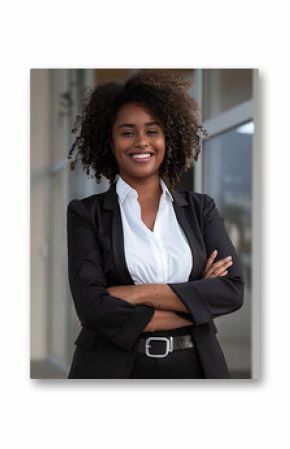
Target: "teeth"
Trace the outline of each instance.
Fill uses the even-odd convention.
[[[130,157],[137,158],[146,158],[151,157],[150,153],[144,153],[142,154],[135,154],[134,156],[134,154]]]

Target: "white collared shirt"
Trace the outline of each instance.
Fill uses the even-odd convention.
[[[192,255],[190,247],[184,233],[177,220],[173,206],[173,198],[164,181],[160,177],[160,183],[162,190],[159,206],[154,226],[153,232],[142,221],[140,204],[138,200],[138,192],[126,183],[120,175],[117,175],[116,190],[120,207],[124,238],[124,243],[125,257],[128,270],[135,284],[173,283],[184,282],[188,281],[192,266]]]

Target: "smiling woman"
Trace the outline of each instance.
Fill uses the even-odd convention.
[[[75,126],[81,125],[80,133],[73,144],[69,157],[77,146],[83,165],[87,170],[94,169],[97,183],[103,175],[111,181],[108,192],[69,202],[67,213],[68,259],[69,282],[81,329],[68,378],[228,378],[229,374],[223,354],[215,335],[216,330],[213,318],[235,311],[242,306],[244,283],[238,256],[226,232],[223,221],[212,199],[206,195],[187,191],[176,191],[174,187],[182,174],[198,156],[200,123],[196,103],[187,93],[188,82],[173,74],[141,71],[122,84],[112,83],[96,87]]]
[[[112,82],[98,86],[91,92],[82,113],[78,115],[74,125],[73,132],[79,132],[69,152],[69,159],[77,148],[77,155],[89,175],[92,168],[97,182],[101,182],[101,177],[105,176],[112,184],[120,170],[115,156],[113,140],[118,138],[119,144],[125,147],[126,143],[139,152],[154,142],[160,142],[163,136],[164,154],[159,171],[160,176],[164,176],[172,189],[178,182],[183,172],[191,166],[193,159],[197,160],[200,149],[199,144],[200,140],[199,133],[201,125],[198,106],[195,100],[188,95],[187,90],[190,86],[191,82],[171,73],[158,73],[145,70],[137,73],[123,83]],[[76,159],[70,163],[73,170]]]
[[[165,137],[162,129],[154,117],[141,106],[135,103],[129,103],[120,107],[112,130],[113,154],[115,155],[119,168],[119,172],[123,179],[129,183],[136,178],[144,178],[145,174],[149,178],[156,179],[157,185],[159,181],[159,168],[164,159],[165,151]]]

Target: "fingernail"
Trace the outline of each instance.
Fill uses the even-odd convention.
[[[213,253],[215,256],[217,254],[217,250],[214,250]]]
[[[232,256],[229,256],[225,259],[229,260],[232,260]]]

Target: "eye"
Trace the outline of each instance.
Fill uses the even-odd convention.
[[[158,134],[158,131],[150,130],[149,129],[148,134]]]
[[[132,132],[122,132],[121,135],[128,136],[135,134]]]

